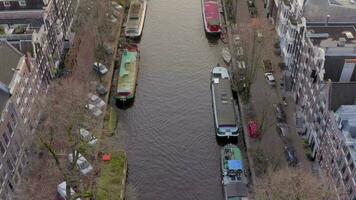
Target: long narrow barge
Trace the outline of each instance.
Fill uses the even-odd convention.
[[[218,0],[201,0],[203,17],[205,32],[212,35],[219,35],[221,32],[221,20],[220,16],[219,5]]]
[[[137,46],[136,45],[132,45],[124,49],[122,56],[120,65],[120,69],[118,71],[118,78],[116,92],[116,98],[117,102],[128,102],[133,101],[135,96],[136,90],[136,85],[139,67],[139,51]]]
[[[212,69],[211,82],[211,87],[213,107],[214,120],[217,137],[224,138],[237,138],[240,132],[241,128],[240,123],[236,115],[234,99],[233,99],[231,87],[231,83],[228,71],[225,67],[217,66]]]
[[[132,0],[130,4],[125,30],[125,36],[131,38],[139,38],[142,34],[145,18],[147,6],[147,0]]]

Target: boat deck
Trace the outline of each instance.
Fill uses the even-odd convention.
[[[220,25],[220,20],[219,5],[217,1],[215,0],[204,0],[204,7],[206,20],[212,25],[214,24],[216,25]]]
[[[136,84],[136,77],[138,68],[137,63],[137,52],[135,51],[131,51],[125,50],[122,56],[120,68],[119,73],[118,85],[117,89],[117,93],[124,92],[133,92],[134,89]]]
[[[218,83],[213,83],[214,96],[215,102],[216,115],[218,124],[218,126],[224,125],[227,126],[236,126],[237,124],[235,110],[232,93],[231,88],[231,84],[229,79],[219,79]]]
[[[144,4],[145,3],[140,0],[136,1],[138,2],[132,2],[129,10],[127,24],[128,27],[134,27],[139,25],[141,17],[142,17],[143,13],[142,13],[144,8]]]
[[[226,199],[234,197],[248,197],[247,178],[245,175],[243,163],[243,159],[242,154],[239,148],[235,145],[231,145],[229,144],[224,147],[221,153],[221,158],[223,174],[223,180],[225,197]]]

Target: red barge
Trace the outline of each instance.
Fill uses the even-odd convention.
[[[221,33],[221,22],[219,9],[219,5],[218,0],[201,0],[202,2],[202,6],[203,18],[204,22],[205,32],[209,34],[218,35]]]

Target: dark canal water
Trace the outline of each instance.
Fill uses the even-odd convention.
[[[220,148],[216,142],[213,123],[210,88],[210,70],[212,65],[221,62],[221,46],[209,43],[204,33],[203,26],[200,0],[149,0],[147,16],[140,46],[141,52],[141,61],[136,99],[134,105],[130,108],[120,112],[119,117],[121,126],[126,133],[125,144],[128,153],[129,169],[128,183],[135,188],[139,200],[187,200],[191,199],[208,200],[222,200],[222,193],[219,156]]]

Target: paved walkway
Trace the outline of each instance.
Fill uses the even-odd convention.
[[[287,165],[283,151],[284,145],[275,128],[276,120],[274,112],[273,104],[281,102],[283,93],[278,86],[273,88],[268,85],[264,77],[264,69],[262,63],[262,59],[270,59],[274,68],[274,74],[277,80],[277,85],[279,85],[282,74],[278,64],[282,61],[279,55],[275,53],[274,43],[277,36],[274,25],[266,17],[262,0],[258,0],[255,2],[258,12],[258,17],[254,19],[250,17],[246,1],[237,1],[237,14],[236,16],[237,28],[231,31],[240,35],[246,56],[248,66],[251,67],[252,62],[257,62],[256,67],[257,72],[251,87],[251,94],[250,103],[243,106],[241,114],[243,119],[244,125],[250,120],[256,120],[260,125],[262,120],[266,124],[264,127],[261,140],[251,139],[247,138],[247,147],[249,151],[256,148],[261,148],[268,159],[269,166],[273,168],[277,167],[282,167]],[[288,105],[285,109],[287,116],[287,121],[290,128],[290,140],[297,152],[301,167],[307,170],[311,169],[311,163],[306,159],[305,152],[303,145],[303,140],[296,134],[295,121],[295,105],[291,96],[287,94]],[[262,32],[264,38],[259,42],[255,42],[254,36],[258,32]],[[252,166],[251,169],[255,168],[257,166]]]

